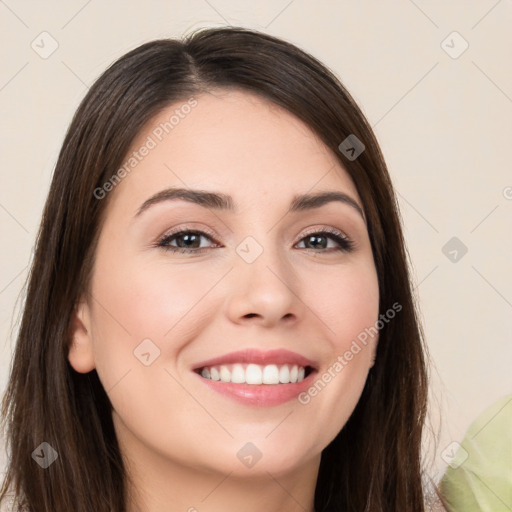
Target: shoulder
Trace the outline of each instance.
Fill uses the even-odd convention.
[[[14,510],[14,506],[16,499],[14,492],[7,492],[2,498],[0,501],[0,512],[11,512]]]
[[[460,444],[455,443],[454,457],[449,464],[441,481],[441,489],[451,509],[459,511],[472,510],[503,510],[504,503],[512,510],[512,495],[510,491],[512,482],[512,394],[503,397],[485,410],[470,426]]]
[[[26,510],[20,507],[21,504],[16,495],[14,491],[7,491],[4,495],[0,501],[0,512],[17,512],[21,510]]]

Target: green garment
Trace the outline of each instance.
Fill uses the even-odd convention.
[[[512,394],[504,397],[492,405],[471,424],[461,444],[452,443],[452,447],[447,448],[445,456],[451,460],[447,470],[440,483],[441,491],[447,502],[449,512],[512,512]]]

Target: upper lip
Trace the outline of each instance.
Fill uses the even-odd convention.
[[[234,352],[233,352],[194,364],[192,369],[196,370],[217,365],[237,363],[251,363],[263,365],[274,364],[295,364],[299,366],[305,367],[309,366],[315,369],[316,363],[302,355],[285,349],[279,349],[264,351],[256,349],[248,349]]]

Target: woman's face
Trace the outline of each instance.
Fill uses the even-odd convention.
[[[371,365],[377,339],[353,342],[378,320],[378,282],[360,198],[347,172],[317,137],[291,114],[256,96],[244,92],[223,90],[195,97],[196,102],[181,102],[163,110],[134,141],[121,182],[112,188],[97,249],[89,296],[79,306],[69,359],[76,371],[87,372],[95,368],[113,406],[113,420],[123,451],[132,459],[158,460],[160,464],[248,476],[285,473],[319,461],[320,453],[342,428],[357,404]],[[297,196],[336,192],[342,200],[294,202]],[[207,192],[210,196],[189,195],[189,200],[171,196],[172,189]]]

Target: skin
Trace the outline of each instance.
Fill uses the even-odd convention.
[[[86,373],[95,368],[113,406],[113,420],[131,481],[129,511],[166,511],[311,511],[321,452],[341,430],[359,400],[377,346],[373,338],[306,406],[295,400],[273,407],[246,406],[209,389],[191,370],[192,364],[243,348],[289,349],[316,361],[321,376],[348,348],[357,335],[378,320],[379,289],[365,219],[351,206],[334,201],[314,210],[285,214],[294,195],[329,190],[343,191],[363,207],[352,180],[328,148],[300,121],[283,109],[247,92],[220,90],[196,96],[198,104],[111,192],[99,240],[89,294],[83,297],[76,311],[69,360],[75,371]],[[193,188],[230,194],[239,209],[237,213],[209,209],[181,200],[158,202],[136,217],[137,209],[152,195],[170,186]],[[214,232],[213,239],[201,238],[202,254],[177,254],[156,246],[161,237],[180,227]],[[328,248],[314,248],[304,236],[327,228],[337,228],[356,244],[353,252],[333,251],[339,244],[327,237]],[[134,356],[134,350],[147,337],[160,349],[160,355],[147,367]],[[133,150],[140,147],[158,124],[166,120],[182,103],[167,107],[154,118],[134,141]],[[264,251],[250,264],[236,253],[236,248],[247,236],[252,236]],[[236,453],[249,441],[263,454],[260,460],[250,468],[241,463]]]

